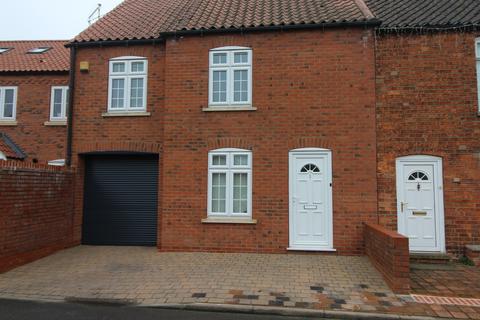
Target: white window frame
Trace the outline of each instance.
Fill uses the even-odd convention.
[[[477,94],[478,110],[479,116],[480,114],[480,38],[477,38],[475,41],[475,46],[476,62],[477,82]]]
[[[211,49],[209,55],[209,107],[252,107],[252,48],[231,46],[229,47],[223,47]],[[247,101],[234,102],[234,70],[247,70],[248,88]],[[213,75],[214,71],[226,71],[227,73],[226,80],[227,78],[227,83],[226,102],[213,102]],[[227,62],[224,64],[214,64],[213,61],[214,54],[219,54],[223,53],[227,55]],[[247,53],[247,63],[234,63],[234,57],[235,53]]]
[[[57,121],[63,122],[67,120],[67,115],[68,95],[69,87],[67,86],[52,86],[51,90],[50,109],[50,121],[54,122]],[[54,117],[54,105],[55,101],[54,100],[55,96],[54,94],[55,90],[62,90],[62,98],[61,109],[61,113],[60,117]]]
[[[16,120],[17,108],[17,103],[18,87],[14,86],[3,86],[1,87],[0,88],[0,121],[14,121]],[[5,99],[5,92],[6,90],[10,90],[13,89],[14,91],[14,95],[13,108],[12,117],[4,117]]]
[[[111,113],[140,112],[146,112],[147,108],[148,75],[148,61],[146,57],[127,56],[110,59],[109,64],[109,77],[108,100],[108,112]],[[135,108],[130,107],[131,79],[133,78],[142,78],[144,82],[143,99],[143,108],[133,107]],[[113,81],[118,79],[122,79],[125,80],[124,95],[124,108],[112,108]],[[144,72],[131,72],[131,65],[135,62],[144,62]],[[116,63],[125,63],[125,72],[121,72],[119,73],[113,72],[113,65]]]
[[[252,218],[252,152],[248,150],[232,148],[226,148],[224,149],[211,150],[208,155],[208,218],[215,218],[220,217],[225,218]],[[233,177],[235,173],[247,173],[247,213],[233,213]],[[212,212],[212,178],[214,173],[226,173],[226,209],[224,213]],[[234,155],[246,155],[248,158],[248,165],[240,165],[234,166]],[[226,165],[221,166],[219,165],[213,165],[213,156],[217,155],[222,155],[226,156]]]

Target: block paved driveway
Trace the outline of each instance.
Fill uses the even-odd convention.
[[[379,274],[365,257],[350,257],[292,254],[227,254],[205,253],[160,253],[154,248],[132,247],[101,247],[79,246],[58,253],[0,275],[0,298],[61,301],[96,300],[120,300],[142,305],[201,303],[258,305],[368,312],[397,313],[415,315],[436,315],[428,305],[415,303],[397,296],[390,291]]]

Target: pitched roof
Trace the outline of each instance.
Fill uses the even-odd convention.
[[[20,147],[17,146],[9,136],[4,133],[0,133],[0,152],[2,152],[7,158],[8,159],[24,159],[26,158],[26,154],[22,151]]]
[[[184,31],[205,30],[244,29],[291,25],[362,23],[376,21],[368,8],[364,5],[363,0],[173,0],[125,0],[122,4],[74,38],[74,42],[117,40],[148,39],[157,38],[162,34]]]
[[[379,0],[365,0],[367,5],[378,19],[382,21],[381,28],[429,28],[437,27],[441,28],[456,27],[461,27],[475,25],[480,25],[480,0]]]
[[[69,71],[70,67],[70,62],[69,49],[64,46],[69,42],[64,40],[58,41],[53,41],[0,41],[0,48],[9,48],[9,50],[0,54],[0,72],[38,72]],[[40,47],[46,47],[51,49],[43,53],[28,53],[28,51]]]

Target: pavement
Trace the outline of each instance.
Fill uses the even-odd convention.
[[[100,247],[80,246],[63,251],[0,275],[0,299],[9,299],[60,302],[109,303],[134,306],[175,307],[188,306],[195,310],[232,310],[261,313],[269,308],[296,311],[298,315],[306,315],[310,311],[313,316],[330,317],[351,316],[351,312],[358,316],[378,314],[401,316],[426,316],[480,319],[480,305],[458,305],[441,302],[420,301],[412,296],[399,296],[390,291],[381,276],[366,257],[352,257],[304,254],[231,254],[213,253],[159,253],[155,248],[133,247]],[[436,270],[418,271],[414,283],[419,295],[440,293],[459,294],[461,289],[454,286],[455,280],[470,281],[480,274],[478,269],[464,269],[460,267],[439,277]],[[468,290],[480,291],[480,287],[474,280]],[[449,284],[450,290],[437,291],[443,284]],[[288,312],[271,313],[293,315]]]

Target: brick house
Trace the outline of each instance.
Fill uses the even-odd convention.
[[[419,7],[408,1],[394,1],[414,9],[402,17],[405,7],[381,0],[317,1],[225,0],[165,1],[128,0],[76,37],[71,44],[74,78],[66,161],[77,167],[75,238],[87,244],[156,245],[163,251],[260,252],[316,251],[343,254],[364,254],[363,232],[364,222],[380,223],[409,236],[412,252],[457,253],[465,244],[479,241],[479,128],[475,47],[478,31],[469,25],[480,23],[480,12],[462,20],[467,6],[455,8],[457,15],[431,22],[428,10],[438,13],[443,5]],[[432,22],[445,30],[432,30]],[[446,130],[454,133],[446,138]]]
[[[0,41],[0,137],[4,140],[0,144],[0,152],[4,154],[4,158],[44,163],[54,160],[65,159],[66,131],[66,111],[69,77],[69,49],[65,48],[66,41]]]

